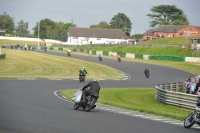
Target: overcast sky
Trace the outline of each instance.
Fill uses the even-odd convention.
[[[43,19],[48,18],[56,22],[60,21],[65,23],[69,23],[73,20],[77,27],[90,27],[90,25],[97,24],[102,21],[105,21],[109,23],[112,18],[119,13],[123,13],[129,18],[132,23],[132,27],[131,34],[141,34],[150,28],[149,23],[150,19],[145,14],[151,13],[150,8],[154,6],[166,4],[164,5],[177,5],[178,8],[182,9],[187,16],[191,25],[200,26],[200,0],[0,0],[0,15],[4,12],[8,13],[14,19],[15,23],[19,22],[21,18],[25,22],[29,22],[29,29],[32,33],[32,28],[35,26],[37,22]]]

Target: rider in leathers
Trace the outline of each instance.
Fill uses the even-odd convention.
[[[149,70],[145,68],[145,72],[144,70],[145,75],[149,75]]]
[[[87,96],[91,94],[95,94],[99,95],[100,87],[98,78],[94,78],[93,81],[90,82],[82,88],[83,92],[82,97],[83,95],[83,101],[84,103],[86,99],[86,95]],[[85,88],[88,88],[89,86],[89,90]]]

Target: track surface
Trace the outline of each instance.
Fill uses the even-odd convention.
[[[161,133],[196,133],[200,130],[192,128],[188,130],[182,126],[139,118],[106,111],[97,108],[88,113],[81,110],[73,110],[73,104],[60,99],[54,95],[55,91],[82,87],[86,83],[79,83],[79,81],[73,80],[50,80],[0,80],[0,132],[27,133],[27,132],[40,133],[106,133]],[[191,74],[177,69],[147,64],[123,61],[119,63],[115,60],[103,58],[103,62],[99,62],[96,57],[90,57],[73,55],[69,58],[76,58],[88,61],[95,62],[107,65],[129,74],[132,77],[128,80],[123,80],[117,81],[113,80],[105,81],[100,81],[101,87],[153,87],[160,83],[180,82],[189,76],[195,76]],[[143,72],[146,67],[150,70],[151,77],[148,79],[145,77]],[[67,54],[50,52],[49,51],[45,54],[52,54],[60,56],[65,56]]]

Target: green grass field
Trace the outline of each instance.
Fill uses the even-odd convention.
[[[0,39],[0,46],[3,46],[1,45],[6,44],[6,46],[11,46],[13,44],[14,45],[18,44],[23,45],[27,44],[28,45],[34,45],[38,46],[38,42],[36,41],[27,41],[13,40],[8,40]],[[43,44],[43,42],[40,43]]]
[[[181,120],[184,120],[187,115],[192,112],[192,110],[181,108],[170,105],[164,104],[158,101],[154,98],[155,90],[154,88],[101,88],[99,97],[100,96],[98,100],[99,103],[106,104],[110,105],[124,108],[142,112],[153,114],[161,116],[164,116]],[[66,90],[61,92],[61,94],[71,100],[74,94],[77,90],[77,89],[73,90]]]
[[[87,78],[90,79],[95,78],[93,77],[98,77],[102,79],[109,79],[120,78],[118,79],[124,78],[123,74],[119,71],[110,67],[105,66],[100,64],[83,61],[81,60],[64,57],[50,55],[29,51],[20,50],[2,49],[2,54],[6,54],[6,58],[0,60],[0,78],[61,78],[65,79],[78,78],[79,71],[82,66],[84,66],[87,70],[88,71]]]
[[[140,42],[137,44],[175,44],[184,45],[188,45],[189,42],[190,44],[190,39],[185,37],[172,37],[170,38],[162,38],[156,39],[145,41]]]
[[[109,47],[100,46],[94,47],[88,46],[82,48],[89,50],[102,51],[123,52],[124,53],[144,54],[147,55],[164,55],[164,56],[168,55],[173,56],[177,56],[192,57],[192,52],[195,51],[190,49],[186,49],[175,47],[147,47],[141,48],[143,47],[126,46],[107,46]],[[200,53],[199,55],[196,56],[199,57],[200,57]]]

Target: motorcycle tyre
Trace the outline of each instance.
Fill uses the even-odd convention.
[[[91,101],[89,105],[87,104],[85,108],[85,111],[88,112],[92,109],[93,109],[94,104],[95,104],[97,99],[95,97],[91,97],[90,99]],[[87,102],[88,102],[88,101],[87,100]]]
[[[185,119],[184,123],[184,127],[187,128],[189,128],[193,126],[195,123],[195,119],[193,118],[192,122],[188,125],[186,125],[186,120],[192,117],[193,115],[194,117],[195,112],[192,112],[192,113],[188,115],[189,116]]]

